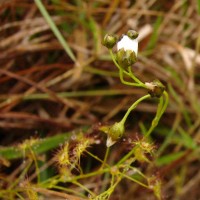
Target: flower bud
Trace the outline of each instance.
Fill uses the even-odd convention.
[[[136,39],[138,36],[139,35],[138,32],[137,32],[133,30],[129,30],[127,33],[127,36],[131,39]]]
[[[145,84],[147,88],[149,93],[151,96],[152,97],[157,97],[157,98],[161,97],[165,89],[165,86],[158,80],[153,80],[155,81],[148,83],[147,81]]]
[[[125,130],[124,125],[123,123],[117,122],[114,125],[110,126],[105,126],[100,128],[100,130],[107,134],[108,136],[106,144],[108,148],[109,147],[111,146],[120,138],[121,138],[124,133]]]
[[[109,49],[113,48],[117,41],[117,37],[113,35],[106,34],[104,37],[104,40],[103,38],[102,44]]]
[[[135,63],[137,60],[137,58],[135,52],[130,50],[126,50],[126,52],[123,48],[119,50],[118,51],[116,55],[116,59],[120,66],[126,69],[128,67]]]

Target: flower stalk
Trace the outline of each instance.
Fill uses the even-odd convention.
[[[102,44],[108,48],[109,52],[114,63],[119,71],[119,77],[122,84],[130,86],[143,88],[147,90],[148,94],[140,98],[131,105],[120,122],[116,122],[111,126],[104,126],[99,129],[107,134],[107,141],[106,145],[109,147],[116,143],[116,141],[120,139],[124,134],[125,130],[125,123],[129,115],[136,107],[140,102],[149,98],[158,98],[159,102],[157,110],[156,115],[153,120],[150,127],[146,133],[144,137],[149,137],[152,132],[158,124],[159,121],[166,109],[169,101],[168,94],[165,89],[165,87],[159,80],[155,80],[151,82],[144,83],[138,78],[134,74],[132,70],[132,65],[137,62],[138,48],[138,33],[133,30],[129,30],[127,33],[122,35],[118,41],[116,36],[106,34],[103,40]],[[113,52],[113,48],[116,44],[117,48],[117,52],[115,53]],[[128,79],[126,81],[125,77]]]

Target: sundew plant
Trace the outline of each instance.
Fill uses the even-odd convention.
[[[116,122],[112,125],[100,125],[98,129],[100,136],[103,132],[107,134],[106,149],[102,158],[94,154],[92,148],[95,145],[102,145],[102,152],[104,148],[102,139],[94,135],[87,131],[82,130],[74,133],[70,138],[68,134],[55,136],[51,138],[43,139],[34,139],[26,140],[15,147],[1,149],[2,161],[7,162],[4,157],[8,159],[23,157],[22,171],[18,179],[6,190],[0,193],[3,198],[6,194],[11,199],[19,198],[22,199],[39,199],[42,193],[53,194],[58,194],[54,189],[65,192],[62,196],[71,199],[90,199],[103,200],[110,199],[115,190],[122,180],[126,179],[132,182],[132,184],[138,184],[152,191],[157,199],[161,199],[161,183],[158,177],[151,175],[147,175],[138,167],[134,163],[145,163],[150,166],[153,165],[151,160],[154,156],[155,147],[154,143],[150,138],[152,132],[157,125],[161,117],[165,111],[168,103],[168,95],[163,84],[157,80],[144,83],[134,75],[134,63],[137,62],[138,46],[138,34],[135,30],[130,30],[125,34],[123,34],[121,38],[117,39],[117,37],[112,35],[106,34],[102,42],[103,45],[107,47],[114,63],[119,71],[119,76],[121,83],[133,87],[138,87],[147,91],[147,94],[138,99],[129,107],[120,121]],[[126,133],[125,123],[129,115],[141,102],[152,98],[158,100],[157,112],[151,124],[144,133],[134,140],[125,137]],[[57,169],[57,175],[42,181],[42,174],[46,169],[48,165],[44,165],[40,168],[41,158],[37,156],[58,144],[62,145],[54,154],[54,158],[52,161]],[[111,162],[107,159],[111,156],[112,148],[124,137],[129,150],[124,155]],[[99,163],[95,170],[87,172],[84,166],[83,158],[88,162],[90,161],[84,157],[88,156]],[[94,181],[103,178],[103,182],[98,187],[98,182]],[[34,170],[36,172],[29,178],[28,172]],[[96,185],[94,188],[87,185],[92,181]],[[117,44],[117,52],[113,54],[113,48]],[[36,183],[32,184],[30,180],[36,180]]]
[[[140,0],[136,1],[126,0],[36,0],[32,1],[22,0],[0,1],[0,128],[0,199],[5,200],[123,200],[131,199],[144,200],[198,200],[200,196],[199,184],[200,142],[200,86],[200,40],[199,31],[200,1],[193,0],[177,1]]]

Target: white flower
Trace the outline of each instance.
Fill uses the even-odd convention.
[[[132,39],[128,36],[127,35],[123,35],[123,36],[119,42],[118,40],[117,46],[117,50],[119,50],[123,48],[125,51],[128,50],[130,50],[134,52],[137,57],[138,49],[138,41],[136,37],[136,39]]]
[[[107,137],[106,146],[109,147],[116,143],[123,135],[125,131],[124,122],[122,121],[118,122],[115,122],[113,125],[109,126],[103,126],[99,129],[108,135]]]
[[[108,147],[110,147],[116,143],[116,140],[113,140],[112,137],[108,136],[107,138],[106,145]]]

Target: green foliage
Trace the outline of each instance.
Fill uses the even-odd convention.
[[[181,151],[180,152],[169,154],[161,157],[156,160],[156,164],[159,166],[165,165],[173,162],[174,161],[175,161],[180,158],[185,154],[183,153],[185,152]]]
[[[164,19],[160,16],[158,16],[155,22],[153,28],[154,26],[153,34],[152,34],[147,47],[147,50],[151,50],[151,52],[154,48],[156,44],[158,39],[159,29],[160,26],[163,20]]]
[[[40,154],[48,151],[54,148],[60,146],[58,145],[62,144],[70,138],[71,133],[62,133],[64,134],[60,134],[50,137],[49,137],[42,139],[34,139],[26,140],[21,144],[17,146],[13,147],[1,147],[0,150],[0,157],[2,157],[9,160],[14,159],[26,157],[26,154],[29,149],[30,149],[36,154]],[[34,141],[32,144],[31,141]]]

